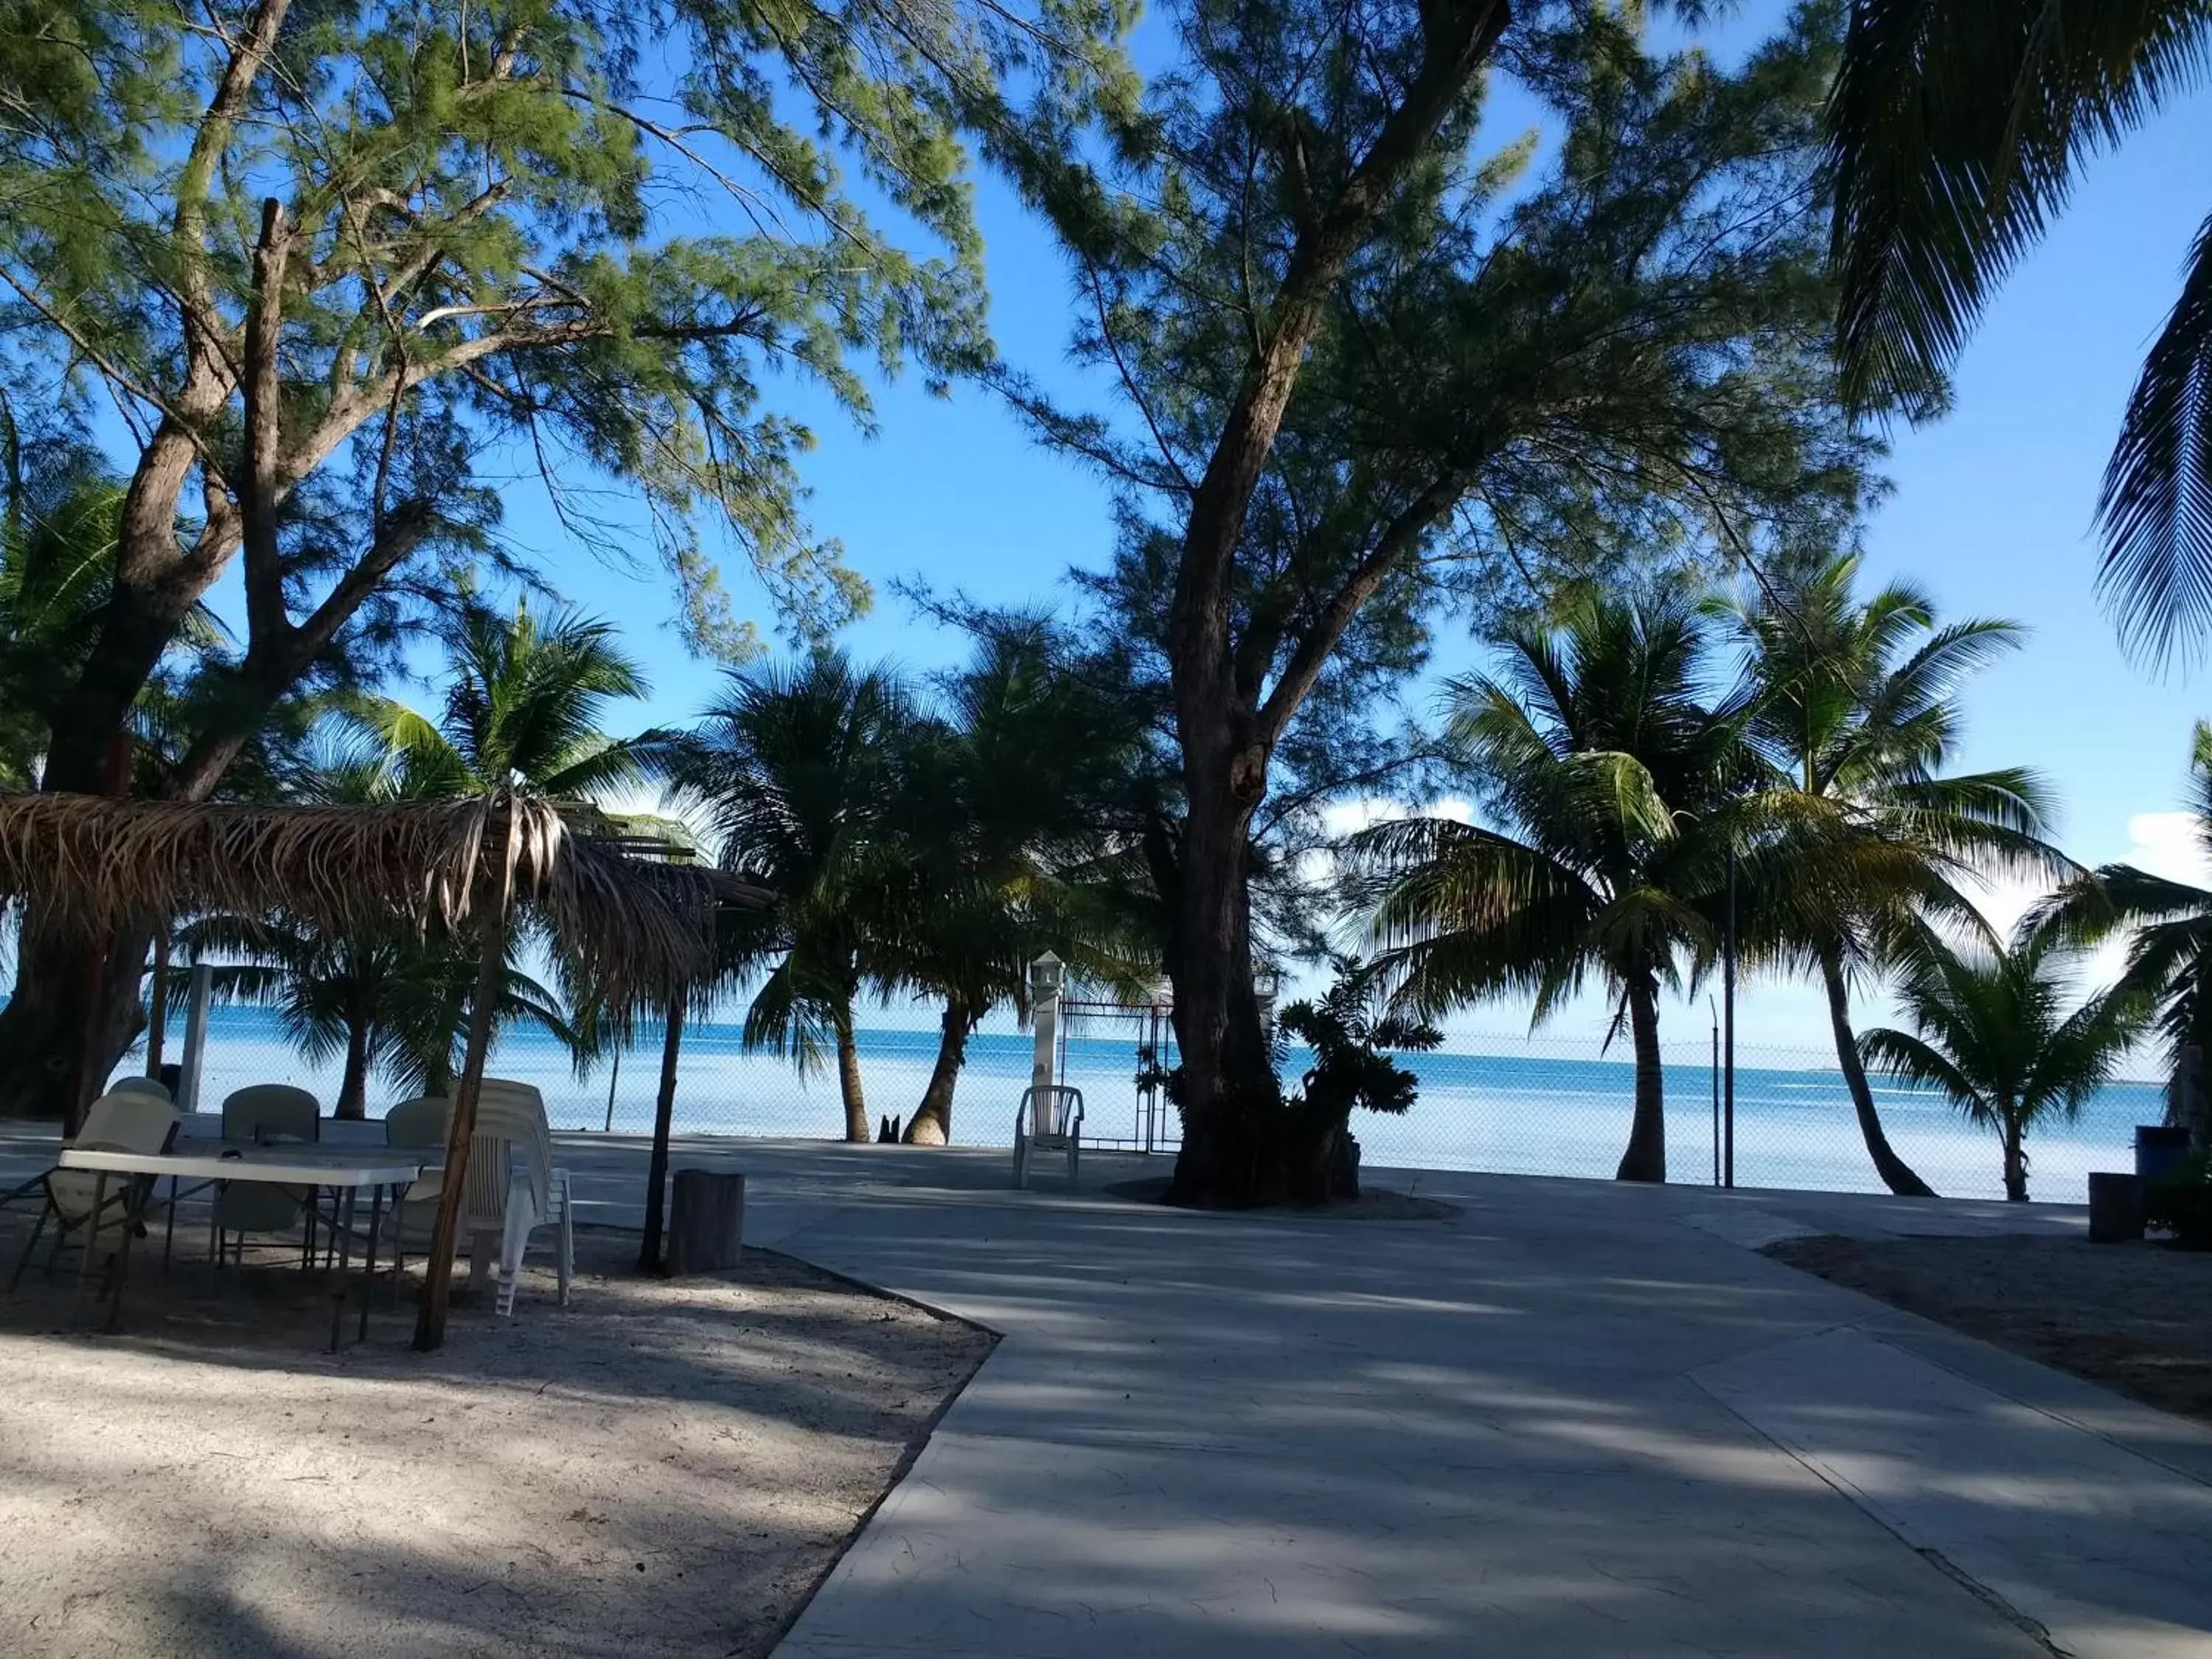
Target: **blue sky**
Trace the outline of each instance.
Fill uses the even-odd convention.
[[[2172,813],[2183,786],[2189,730],[2204,705],[2203,674],[2160,673],[2124,657],[2094,597],[2091,520],[2100,471],[2144,345],[2172,301],[2191,237],[2209,206],[2202,159],[2212,151],[2212,98],[2198,96],[2085,171],[2075,204],[2002,291],[1959,369],[1954,412],[1939,424],[1899,434],[1889,472],[1895,491],[1868,526],[1869,579],[1908,576],[1932,591],[1946,614],[2008,615],[2034,629],[2027,649],[1984,676],[1970,694],[1966,765],[2034,764],[2049,775],[2063,800],[2063,843],[2085,863],[2137,855],[2186,874],[2191,859]],[[915,617],[889,584],[909,577],[998,602],[1052,599],[1070,565],[1098,562],[1112,544],[1106,490],[1078,465],[1035,446],[1005,409],[974,388],[937,400],[912,379],[880,389],[876,435],[866,438],[819,399],[796,389],[785,404],[816,420],[820,445],[805,466],[815,523],[878,588],[878,611],[848,632],[851,649],[925,672],[958,659],[963,642]],[[671,631],[666,585],[557,551],[558,528],[526,491],[508,502],[508,532],[547,551],[556,579],[576,603],[622,621],[652,668],[656,685],[638,723],[685,718],[714,693],[719,672],[685,657]],[[1049,239],[1001,186],[980,183],[996,337],[1008,357],[1071,393],[1083,388],[1064,357],[1069,288]],[[1790,1045],[1826,1043],[1825,1016],[1802,988],[1773,986],[1747,993],[1746,1038]],[[1526,1014],[1500,1006],[1464,1016],[1461,1027],[1517,1030]],[[1596,1030],[1603,1015],[1593,1004],[1561,1017],[1565,1030]],[[726,574],[743,600],[750,586],[735,568]],[[2000,913],[2018,908],[2015,894],[1994,901]]]

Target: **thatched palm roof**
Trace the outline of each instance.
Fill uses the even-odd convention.
[[[451,930],[467,925],[487,899],[498,859],[512,857],[514,899],[615,1000],[658,1000],[711,971],[712,918],[717,906],[767,904],[769,895],[714,871],[649,860],[573,830],[550,804],[522,798],[482,798],[369,805],[214,805],[0,791],[0,897],[37,897],[48,915],[91,930],[135,918],[214,912],[252,915],[280,912],[333,931],[396,921],[421,931]]]

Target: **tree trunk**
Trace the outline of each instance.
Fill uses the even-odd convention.
[[[1863,1139],[1877,1173],[1893,1194],[1931,1198],[1937,1194],[1890,1146],[1876,1109],[1850,1023],[1847,986],[1839,958],[1832,951],[1822,951],[1820,963],[1838,1063],[1853,1104]]]
[[[339,1092],[332,1111],[336,1119],[359,1121],[366,1118],[366,1085],[369,1056],[369,1028],[368,1019],[357,1012],[348,1019],[347,1047]]]
[[[1253,984],[1247,839],[1251,814],[1264,787],[1264,761],[1223,768],[1206,788],[1193,788],[1181,856],[1175,863],[1169,896],[1173,920],[1168,964],[1175,991],[1174,1018],[1182,1066],[1183,1137],[1171,1184],[1173,1202],[1211,1207],[1240,1207],[1285,1201],[1289,1194],[1290,1126],[1266,1040]],[[1194,775],[1192,750],[1186,748],[1186,779]]]
[[[964,1060],[965,1046],[976,1020],[964,1002],[957,997],[948,999],[942,1019],[939,1048],[922,1098],[906,1126],[902,1138],[906,1145],[940,1147],[949,1143],[951,1115],[957,1081]]]
[[[839,1006],[834,1018],[840,1088],[845,1115],[845,1139],[852,1144],[869,1144],[875,1139],[864,1097],[851,1006],[848,1000]]]
[[[507,855],[507,840],[515,833],[514,803],[505,799],[502,819],[488,825],[483,857],[498,873],[491,879],[489,902],[479,910],[477,923],[480,960],[471,1007],[463,1073],[453,1102],[438,1207],[435,1212],[414,1342],[416,1351],[433,1352],[442,1344],[447,1317],[452,1273],[466,1178],[468,1157],[488,1049],[495,1031],[497,1007],[506,980],[505,954],[514,866]]]
[[[1630,1138],[1616,1171],[1617,1180],[1664,1183],[1667,1178],[1662,1065],[1659,1042],[1658,989],[1656,977],[1645,972],[1630,977],[1626,990],[1635,1056],[1635,1104]]]
[[[654,1273],[664,1272],[662,1242],[670,1147],[685,1006],[681,996],[672,1000],[665,1015],[664,1042],[647,1177],[643,1232],[638,1264],[641,1272]]]
[[[2027,1166],[2022,1126],[2015,1116],[2008,1116],[2003,1130],[2003,1177],[2006,1198],[2008,1201],[2025,1202],[2028,1199]]]

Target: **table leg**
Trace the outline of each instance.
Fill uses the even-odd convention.
[[[94,1203],[87,1225],[88,1230],[84,1246],[72,1303],[71,1323],[75,1323],[81,1314],[82,1302],[101,1230],[109,1174],[102,1170],[96,1174]]]
[[[179,1178],[173,1175],[170,1178],[170,1199],[166,1214],[163,1269],[165,1275],[171,1267],[176,1208],[180,1191]]]
[[[337,1287],[333,1295],[333,1316],[330,1348],[333,1353],[338,1351],[342,1332],[344,1292],[344,1275],[349,1265],[350,1235],[357,1188],[349,1188],[344,1190],[342,1213],[337,1223],[340,1228],[337,1272]]]
[[[398,1185],[393,1190],[392,1206],[394,1225],[392,1245],[393,1259],[392,1306],[396,1308],[399,1305],[404,1275],[404,1204],[412,1182]]]
[[[365,1279],[358,1323],[357,1340],[366,1340],[370,1306],[374,1285],[378,1235],[385,1205],[385,1188],[380,1184],[373,1189],[371,1222],[366,1242]]]
[[[126,1200],[126,1209],[120,1247],[118,1251],[110,1297],[110,1308],[106,1330],[112,1334],[119,1328],[120,1309],[127,1282],[131,1247],[137,1231],[143,1224],[145,1198],[157,1183],[149,1181],[143,1187],[134,1179],[127,1190],[133,1196]]]

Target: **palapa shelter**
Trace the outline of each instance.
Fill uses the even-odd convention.
[[[475,932],[482,956],[416,1346],[434,1348],[442,1337],[467,1153],[491,1030],[492,1000],[513,916],[526,914],[610,1010],[676,1009],[714,971],[714,915],[719,908],[766,906],[767,893],[709,868],[650,860],[633,838],[611,844],[579,832],[553,803],[514,794],[363,805],[203,804],[0,791],[0,898],[37,897],[48,914],[94,939],[133,919],[196,914],[284,915],[332,931],[396,922],[420,932]]]

